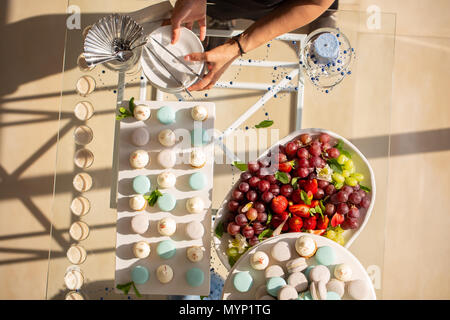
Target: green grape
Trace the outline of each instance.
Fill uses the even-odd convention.
[[[344,184],[342,183],[336,183],[335,186],[336,189],[338,190],[342,188]]]
[[[350,176],[350,171],[348,170],[343,170],[342,175],[342,176],[346,178]]]
[[[364,180],[364,175],[360,173],[354,173],[350,176],[354,178],[358,181],[359,182],[360,182]]]
[[[234,247],[230,247],[232,248],[228,248],[227,251],[227,255],[230,257],[237,257],[239,254],[238,249]]]
[[[340,174],[336,172],[332,174],[332,176],[333,180],[337,182],[338,183],[344,183],[345,181],[345,177],[344,177]]]
[[[335,239],[335,241],[339,244],[343,246],[345,244],[345,240],[343,235],[342,234],[338,234]]]
[[[338,156],[337,161],[339,164],[344,165],[345,162],[349,160],[349,158],[342,154]]]
[[[345,183],[350,186],[352,186],[352,187],[357,185],[358,183],[358,182],[355,178],[351,177],[347,177],[349,178],[345,178]]]
[[[326,234],[326,237],[331,240],[334,240],[335,239],[337,234],[336,233],[336,232],[332,230],[328,230]]]
[[[335,227],[334,230],[337,234],[341,234],[345,231],[340,227],[342,226],[339,225]]]
[[[352,170],[350,169],[354,168],[354,164],[352,160],[350,159],[348,159],[344,164],[344,168],[347,170]]]
[[[349,170],[350,174],[354,174],[356,171],[355,167],[353,167]]]

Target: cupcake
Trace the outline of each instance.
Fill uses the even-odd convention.
[[[146,209],[147,205],[147,200],[141,195],[137,195],[132,197],[129,199],[129,205],[132,210],[137,211],[141,211]]]
[[[206,161],[206,156],[202,149],[194,149],[191,151],[190,160],[190,165],[195,168],[201,168],[205,165]]]
[[[165,284],[168,283],[172,280],[174,275],[173,273],[173,269],[168,265],[161,265],[157,268],[156,273],[157,278],[161,283]]]
[[[350,266],[350,265],[344,263],[336,266],[335,267],[334,271],[334,275],[336,278],[337,279],[346,282],[346,281],[350,281],[352,277],[352,269]]]
[[[157,180],[158,185],[162,188],[165,189],[174,187],[176,183],[176,177],[173,173],[169,171],[165,171],[158,175]]]
[[[194,121],[203,121],[207,119],[208,117],[208,113],[205,107],[201,106],[196,106],[191,109],[191,115]]]
[[[186,208],[188,212],[193,214],[202,213],[205,207],[204,202],[201,197],[192,197],[186,201]]]
[[[174,234],[176,230],[176,223],[174,219],[169,217],[168,217],[161,219],[158,223],[158,232],[163,236],[170,236]]]
[[[139,169],[145,168],[150,162],[150,158],[148,152],[144,150],[137,150],[133,152],[130,155],[129,161],[132,168]]]
[[[295,248],[297,252],[301,257],[308,258],[312,257],[316,252],[317,250],[317,245],[315,241],[311,237],[305,236],[301,236],[296,240],[295,244]]]
[[[134,108],[133,113],[134,118],[139,121],[144,121],[150,118],[151,112],[149,107],[144,105],[138,105]]]
[[[256,251],[252,256],[250,260],[250,263],[253,269],[258,270],[263,270],[267,267],[269,263],[269,259],[268,255],[264,252],[260,251]]]
[[[158,136],[158,139],[161,144],[162,145],[166,147],[170,147],[174,145],[176,142],[176,136],[174,132],[172,130],[168,129],[165,129],[161,131]]]

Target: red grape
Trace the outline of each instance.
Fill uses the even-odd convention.
[[[349,212],[349,208],[347,204],[345,203],[339,203],[337,206],[336,212],[337,211],[339,213],[344,215],[348,213]]]
[[[331,203],[336,205],[340,202],[337,198],[337,193],[333,194],[332,194],[330,198],[330,201]]]
[[[239,203],[236,201],[235,201],[232,200],[228,202],[228,209],[232,212],[236,212],[239,206]]]
[[[352,188],[356,191],[360,190],[360,185],[359,184],[359,183],[357,184]]]
[[[254,222],[252,226],[254,230],[254,233],[257,235],[261,233],[263,230],[264,232],[265,227],[266,226],[264,226],[259,222]]]
[[[360,204],[362,207],[367,209],[368,208],[369,208],[371,200],[370,199],[367,195],[366,197],[365,197],[361,200]]]
[[[280,187],[278,185],[274,184],[273,184],[271,185],[270,186],[270,187],[268,191],[269,191],[275,196],[277,196],[280,192]]]
[[[322,144],[322,150],[325,151],[331,148],[331,145],[327,142],[323,143]]]
[[[240,177],[242,181],[246,181],[250,179],[252,177],[251,173],[246,171],[247,172],[242,172],[240,176]]]
[[[243,226],[247,225],[248,221],[248,220],[245,214],[239,213],[241,214],[236,215],[235,219],[235,223],[239,226]]]
[[[252,202],[256,200],[258,196],[257,192],[253,190],[249,190],[246,194],[246,196],[247,200]]]
[[[254,246],[258,244],[260,241],[257,236],[253,236],[248,242],[250,246]]]
[[[327,150],[328,156],[331,158],[338,158],[340,154],[339,150],[336,148],[331,148]]]
[[[271,184],[275,184],[277,181],[276,177],[273,175],[266,175],[264,179],[268,181]]]
[[[366,197],[366,192],[364,190],[361,189],[356,191],[360,196],[362,200],[364,198]]]
[[[347,193],[343,191],[339,191],[337,194],[337,200],[340,202],[347,202],[348,200],[348,195]]]
[[[361,202],[362,198],[361,197],[357,192],[354,192],[349,195],[349,202],[353,204],[357,205]]]
[[[330,203],[327,203],[325,206],[325,214],[326,214],[331,217],[335,212],[335,208],[334,204]]]
[[[346,185],[342,187],[341,191],[342,191],[348,194],[349,195],[353,192],[353,188],[350,186]]]
[[[259,212],[265,212],[266,209],[264,204],[262,202],[258,201],[256,202],[254,202],[253,207]]]
[[[256,220],[262,223],[265,223],[266,222],[268,217],[266,213],[264,212],[259,212]]]
[[[300,158],[299,160],[298,158],[297,164],[299,168],[308,168],[309,166],[309,160],[305,158]]]
[[[359,209],[356,207],[351,207],[347,215],[350,218],[355,218],[355,219],[359,218],[360,214]]]
[[[249,184],[252,188],[256,188],[260,180],[261,179],[255,176],[254,175],[251,179],[250,177],[248,184],[249,182]]]
[[[286,196],[284,197],[288,198],[292,195],[293,189],[292,185],[286,184],[282,186],[280,190],[281,195]]]
[[[316,193],[314,195],[314,199],[320,200],[321,199],[325,196],[325,193],[323,189],[319,188],[318,188]]]
[[[329,184],[325,189],[325,192],[326,194],[331,196],[332,195],[336,192],[336,189],[333,184]]]
[[[303,134],[301,135],[300,136],[300,141],[301,141],[303,145],[309,144],[312,140],[311,136],[308,134]]]
[[[260,169],[260,167],[258,163],[256,162],[249,162],[248,165],[248,170],[253,173],[254,173]]]
[[[253,227],[249,226],[246,226],[241,229],[241,231],[242,235],[246,238],[249,239],[253,237],[254,236],[254,232]]]
[[[283,163],[287,161],[287,156],[285,154],[281,153],[279,153],[278,156],[278,163]]]
[[[313,156],[313,157],[309,159],[309,166],[312,167],[318,167],[320,168],[322,164],[321,158],[317,156]]]
[[[308,168],[299,168],[297,171],[298,175],[300,178],[304,178],[308,176],[309,175],[309,171]]]
[[[305,148],[302,148],[298,149],[297,153],[297,157],[301,159],[302,158],[306,158],[306,160],[309,156],[309,153],[307,149]]]
[[[358,223],[357,219],[349,218],[347,218],[341,225],[344,230],[350,229],[354,229],[358,228]]]
[[[239,233],[240,229],[240,226],[233,222],[230,222],[227,227],[227,231],[230,235],[234,236]]]
[[[232,199],[237,201],[241,201],[244,197],[244,193],[239,190],[240,189],[235,189],[234,191],[233,189],[232,195]]]
[[[319,145],[311,145],[309,148],[309,153],[313,156],[320,156],[321,152],[321,146]]]
[[[248,220],[252,221],[256,219],[258,214],[257,210],[252,207],[253,208],[251,208],[247,211],[246,216]]]
[[[262,192],[268,191],[270,187],[270,182],[266,180],[262,180],[260,181],[259,181],[258,185],[258,189]]]
[[[317,180],[318,184],[318,187],[322,189],[325,189],[329,184],[329,182],[325,180],[319,180],[321,179]]]
[[[319,141],[322,143],[326,143],[330,141],[330,136],[328,134],[324,133],[322,133],[319,137]]]
[[[250,187],[248,183],[246,182],[241,182],[238,187],[240,191],[245,193],[246,192],[250,189]]]
[[[266,203],[270,203],[274,197],[274,195],[269,191],[264,192],[261,196],[261,199]]]
[[[285,147],[285,151],[288,156],[294,156],[296,153],[298,149],[298,144],[292,141],[288,143],[287,143]]]

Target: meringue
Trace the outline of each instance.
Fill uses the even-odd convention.
[[[191,114],[192,118],[196,121],[203,121],[207,119],[208,115],[208,113],[205,107],[201,106],[196,106],[191,109]]]
[[[132,197],[129,199],[129,205],[131,209],[136,211],[140,211],[144,210],[147,206],[147,200],[141,195],[137,195]]]
[[[295,244],[295,248],[298,254],[303,257],[308,258],[314,255],[317,249],[317,245],[315,241],[311,237],[305,236],[301,236],[296,240]]]
[[[175,133],[171,130],[170,129],[166,129],[164,130],[163,130],[159,133],[158,138],[159,142],[164,146],[169,147],[173,146],[176,142],[176,137]]]
[[[176,223],[174,219],[169,217],[168,217],[161,219],[158,223],[158,227],[157,225],[158,231],[159,233],[164,236],[170,236],[174,234],[176,230]]]
[[[195,197],[188,199],[186,203],[186,208],[189,213],[193,213],[194,214],[198,213],[202,213],[205,207],[204,202],[201,197]]]
[[[200,149],[195,149],[191,151],[190,159],[190,163],[192,167],[196,168],[200,168],[204,166],[206,162],[206,156],[204,152]]]
[[[144,105],[138,105],[137,107],[136,105],[133,111],[133,115],[137,121],[144,121],[150,118],[151,112],[149,107]]]
[[[176,183],[177,178],[176,177],[173,173],[169,171],[165,171],[158,175],[157,180],[158,185],[162,188],[165,189],[174,187]]]
[[[350,281],[352,276],[352,269],[350,266],[350,265],[344,263],[336,266],[334,270],[334,275],[336,278],[337,279],[345,282],[346,281]]]
[[[135,168],[136,169],[141,169],[147,166],[150,162],[150,158],[148,152],[144,150],[136,150],[130,154],[130,158],[129,159],[131,167]]]

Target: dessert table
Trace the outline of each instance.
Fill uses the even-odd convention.
[[[395,37],[395,15],[387,13],[348,11],[335,11],[336,26],[348,39],[354,51],[353,60],[344,79],[333,88],[319,88],[308,77],[300,61],[300,49],[307,36],[303,29],[284,35],[243,56],[234,62],[210,91],[192,92],[193,99],[183,92],[174,94],[163,92],[151,85],[143,72],[139,62],[129,70],[118,72],[99,64],[91,70],[80,62],[86,28],[110,13],[124,14],[140,10],[144,5],[143,1],[68,0],[68,10],[79,10],[80,28],[67,29],[66,34],[53,201],[51,237],[46,294],[47,299],[83,298],[88,299],[137,299],[132,290],[126,295],[115,289],[116,228],[117,214],[117,157],[119,122],[116,118],[118,108],[133,97],[142,101],[194,101],[215,103],[215,127],[222,135],[224,143],[215,145],[214,174],[211,212],[213,217],[230,189],[239,178],[241,172],[231,162],[254,160],[269,147],[290,133],[301,128],[321,128],[337,133],[353,143],[367,158],[374,172],[377,188],[373,212],[365,228],[348,249],[361,262],[373,283],[377,299],[383,299],[383,271],[385,239],[385,228],[389,183],[388,179],[393,56]],[[215,277],[226,279],[228,272],[218,257],[211,243],[211,269]],[[245,29],[246,21],[239,21],[233,30],[208,30],[208,36],[231,37]],[[83,262],[75,266],[68,258],[67,251],[79,245],[86,250],[80,256]],[[85,234],[78,242],[73,239],[73,224],[82,220],[81,229]],[[71,291],[67,286],[67,273],[75,271],[83,276],[71,278],[71,284],[82,281]],[[89,155],[90,164],[82,165],[76,160],[81,151]],[[264,120],[273,120],[273,126],[252,130]],[[143,22],[145,31],[159,26],[157,21]],[[88,94],[81,94],[80,78],[88,84]],[[144,295],[140,299],[167,299],[160,295]],[[255,146],[244,142],[256,138],[259,143]]]

